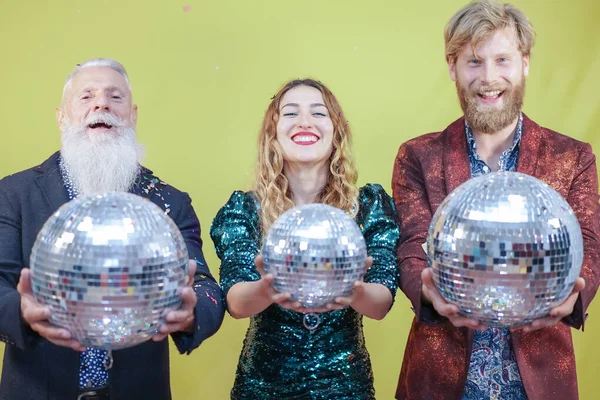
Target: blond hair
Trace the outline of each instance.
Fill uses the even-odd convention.
[[[356,183],[358,174],[355,167],[351,150],[351,132],[340,105],[333,93],[323,83],[310,79],[299,79],[290,81],[283,86],[272,99],[265,114],[258,140],[258,158],[256,176],[256,193],[261,209],[261,218],[263,235],[265,235],[271,225],[283,212],[294,207],[292,195],[289,189],[289,183],[284,173],[284,163],[282,150],[277,140],[277,125],[279,117],[279,108],[281,99],[290,89],[300,86],[307,86],[315,88],[321,92],[334,127],[332,143],[333,149],[330,159],[328,181],[317,197],[317,202],[323,203],[334,206],[343,210],[354,218],[358,209],[358,190]]]
[[[459,10],[450,20],[446,26],[444,33],[446,62],[454,63],[465,45],[470,44],[474,54],[477,46],[494,32],[509,27],[514,33],[522,56],[529,56],[535,39],[535,33],[532,25],[524,13],[509,3],[501,3],[491,0],[476,0]]]

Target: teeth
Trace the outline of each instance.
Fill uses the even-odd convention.
[[[297,136],[293,138],[294,143],[295,142],[305,142],[303,143],[310,142],[315,142],[317,141],[317,137],[313,136]]]
[[[90,124],[87,126],[94,128],[102,126],[104,126],[108,128],[112,128],[112,125],[108,124],[109,123],[100,122],[97,122]]]
[[[491,97],[499,95],[502,92],[498,90],[496,91],[490,91],[479,93],[482,95],[487,97]]]

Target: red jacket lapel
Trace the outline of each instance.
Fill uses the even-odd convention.
[[[443,163],[444,175],[446,186],[446,196],[461,184],[470,179],[471,175],[470,164],[465,129],[464,117],[461,117],[448,126],[444,132],[444,140]]]
[[[517,171],[528,175],[535,176],[539,157],[539,149],[542,133],[542,128],[530,119],[523,113],[523,120],[522,133],[519,154],[517,165]]]
[[[448,126],[444,132],[444,145],[443,164],[447,195],[471,177],[470,163],[468,153],[468,147],[463,116]],[[517,163],[517,171],[533,176],[535,176],[539,155],[538,153],[541,140],[542,130],[536,123],[523,114],[523,122],[519,156]]]

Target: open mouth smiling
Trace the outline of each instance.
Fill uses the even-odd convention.
[[[495,90],[493,91],[489,91],[479,92],[478,91],[477,96],[484,100],[495,100],[499,98],[504,94],[504,90]]]
[[[321,139],[315,134],[311,132],[301,132],[294,134],[291,138],[291,139],[295,144],[304,145],[311,145],[317,142],[317,141]]]
[[[96,122],[88,125],[89,128],[94,129],[111,129],[113,126],[107,123],[101,122]]]

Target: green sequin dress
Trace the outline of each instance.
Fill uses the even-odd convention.
[[[317,329],[310,331],[303,326],[304,315],[272,304],[267,309],[251,318],[244,342],[231,395],[232,399],[261,400],[265,399],[340,400],[374,399],[373,377],[369,355],[366,349],[361,315],[349,307],[320,314],[321,322]],[[230,288],[237,283],[260,280],[260,275],[254,265],[254,259],[259,253],[262,237],[258,203],[252,194],[236,191],[218,213],[211,227],[210,234],[221,262],[220,271],[220,281],[225,297]],[[378,283],[386,286],[394,297],[397,289],[396,246],[399,236],[395,207],[391,199],[380,185],[370,184],[360,189],[359,200],[359,209],[356,220],[365,238],[369,256],[373,257],[373,263],[364,276],[364,281]]]

